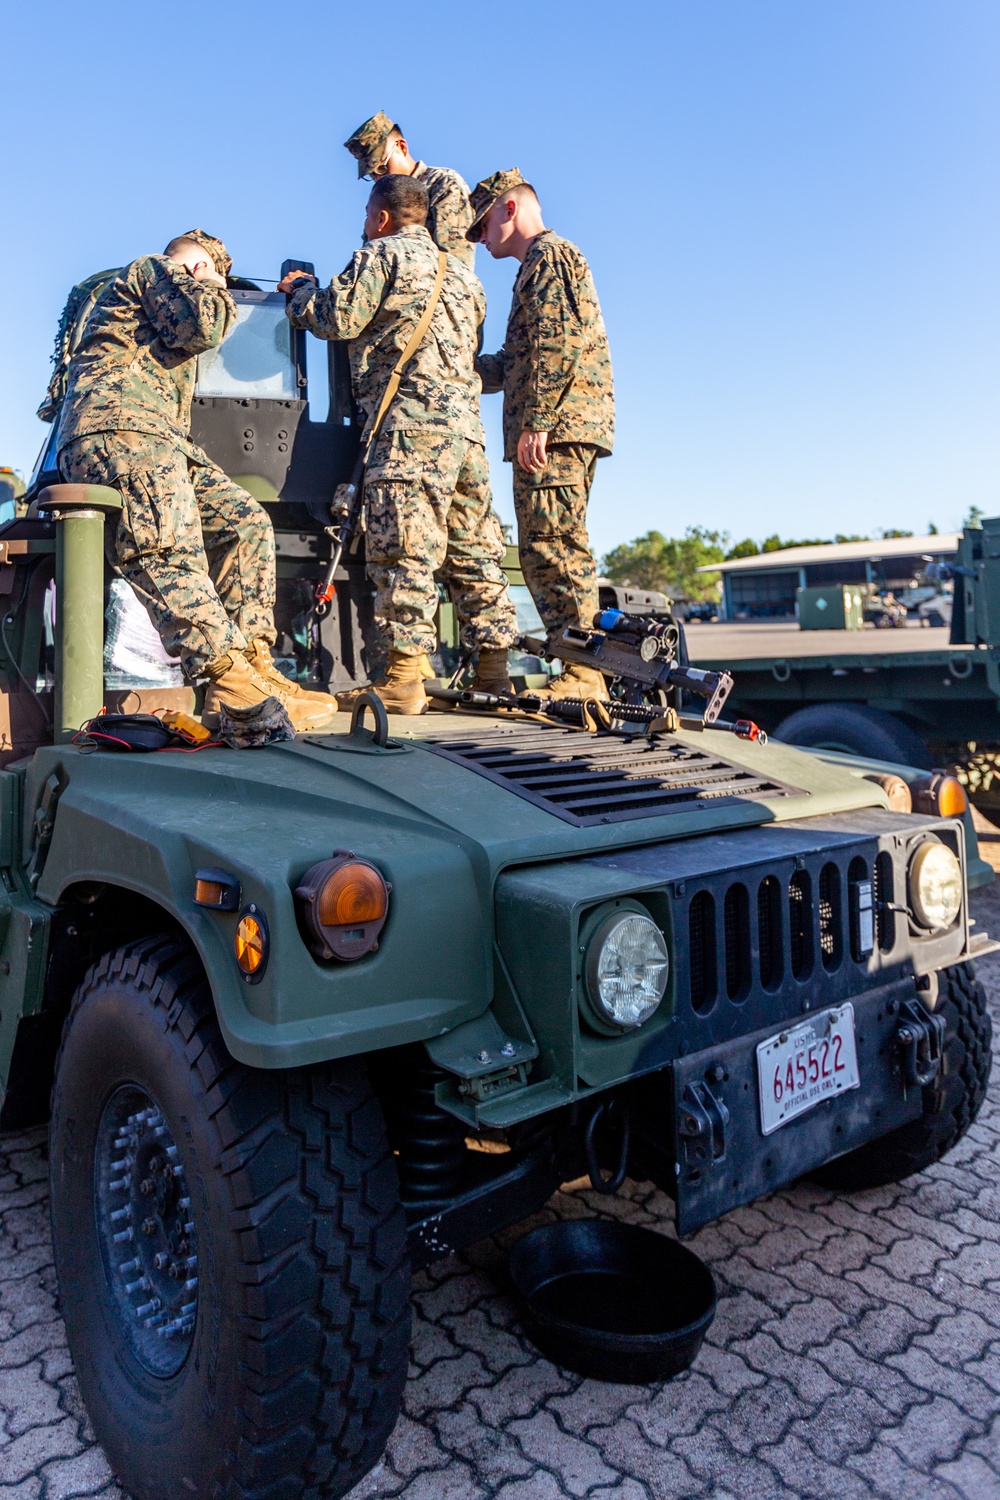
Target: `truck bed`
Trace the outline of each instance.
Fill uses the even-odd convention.
[[[772,734],[792,712],[806,707],[842,703],[862,704],[900,717],[929,745],[962,747],[974,741],[982,749],[1000,742],[1000,650],[950,643],[948,628],[913,625],[885,629],[801,631],[796,621],[690,623],[684,627],[691,662],[706,669],[731,669],[736,680],[727,713],[751,717]]]
[[[860,631],[830,630],[801,630],[796,621],[770,620],[766,621],[748,621],[686,622],[685,633],[690,660],[700,665],[724,666],[738,661],[755,666],[769,665],[775,659],[793,661],[803,658],[823,658],[828,660],[845,658],[844,665],[874,665],[868,657],[891,656],[893,667],[908,664],[898,658],[919,655],[920,663],[926,663],[928,654],[968,652],[973,648],[949,645],[949,627],[924,627],[913,623],[900,628],[876,629],[871,625]]]

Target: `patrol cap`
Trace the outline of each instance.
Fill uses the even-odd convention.
[[[390,133],[397,128],[384,111],[380,111],[360,125],[344,144],[358,162],[358,177],[361,178],[382,164],[385,158],[384,146]]]
[[[495,202],[506,192],[518,185],[528,185],[517,167],[498,171],[477,183],[470,195],[470,201],[474,216],[472,223],[466,233],[466,239],[477,244],[481,238],[481,226],[483,220]]]
[[[203,246],[212,259],[218,273],[223,279],[228,278],[232,268],[232,260],[222,241],[212,236],[200,228],[196,228],[177,238],[191,239]]]

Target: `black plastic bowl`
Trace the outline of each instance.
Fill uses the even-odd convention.
[[[560,1221],[527,1233],[510,1252],[508,1271],[516,1293],[522,1302],[526,1331],[542,1353],[558,1365],[593,1379],[640,1385],[670,1379],[688,1368],[695,1358],[716,1312],[716,1294],[711,1272],[695,1254],[678,1243],[644,1229],[607,1220]]]

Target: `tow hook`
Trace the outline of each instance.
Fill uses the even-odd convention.
[[[713,1092],[708,1082],[697,1082],[686,1084],[680,1101],[678,1127],[686,1168],[690,1171],[699,1170],[724,1160],[726,1153],[725,1131],[730,1119],[730,1112],[722,1099]]]
[[[943,1015],[929,1013],[919,1000],[901,1002],[899,1006],[900,1023],[896,1032],[896,1041],[901,1051],[905,1083],[922,1087],[931,1082],[937,1074],[940,1067],[945,1037],[946,1025]]]
[[[586,1126],[584,1137],[585,1158],[593,1190],[609,1197],[618,1191],[625,1179],[628,1163],[630,1136],[630,1123],[628,1111],[622,1108],[616,1098],[600,1103],[593,1112]],[[603,1120],[613,1133],[616,1125],[620,1134],[618,1161],[610,1176],[606,1178],[602,1176],[596,1138],[598,1127]]]

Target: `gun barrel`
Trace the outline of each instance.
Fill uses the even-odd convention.
[[[707,700],[703,715],[705,723],[715,723],[734,685],[734,680],[731,674],[725,671],[717,672],[678,666],[670,671],[670,681],[676,686],[686,689]]]

